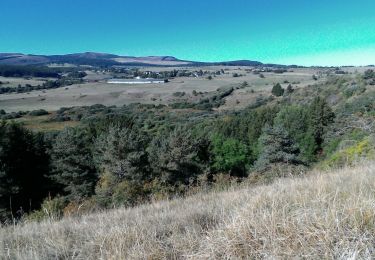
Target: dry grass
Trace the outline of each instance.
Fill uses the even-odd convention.
[[[185,259],[230,259],[271,258],[281,259],[294,257],[315,259],[340,258],[350,259],[375,257],[375,164],[369,163],[355,168],[350,168],[329,172],[315,172],[306,177],[279,180],[271,185],[198,195],[184,199],[160,202],[131,209],[119,209],[85,216],[78,218],[66,218],[61,221],[48,221],[41,223],[28,223],[18,226],[0,229],[0,255],[5,258],[18,259]]]
[[[46,80],[50,80],[52,78],[45,78],[47,79],[39,78],[34,78],[28,79],[24,78],[8,77],[4,77],[0,76],[0,81],[4,83],[0,85],[2,86],[0,87],[17,87],[19,84],[24,85],[29,84],[34,86],[38,85],[42,85]]]
[[[58,122],[50,121],[48,120],[52,118],[50,115],[44,115],[42,116],[25,116],[21,118],[16,119],[13,121],[23,124],[24,127],[30,130],[41,132],[57,131],[61,131],[62,130],[66,127],[74,127],[78,125],[80,123],[77,121],[66,121]]]

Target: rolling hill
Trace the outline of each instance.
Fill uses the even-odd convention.
[[[130,66],[203,66],[217,65],[234,66],[257,66],[264,65],[260,62],[247,60],[216,62],[201,62],[181,60],[171,56],[148,56],[144,57],[122,56],[112,54],[89,52],[61,55],[39,55],[16,53],[0,53],[0,65],[45,65],[55,63],[66,63],[78,65],[105,66],[113,66],[117,65]]]

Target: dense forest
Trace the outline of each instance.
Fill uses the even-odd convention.
[[[58,73],[62,70],[60,69],[51,68],[44,66],[27,66],[7,65],[0,65],[0,76],[7,77],[29,77],[54,78],[58,78],[60,74]]]
[[[331,76],[327,82],[298,89],[283,89],[277,84],[269,97],[241,111],[235,112],[217,112],[212,109],[218,107],[226,96],[231,94],[232,89],[219,92],[216,97],[200,103],[165,106],[135,104],[121,107],[108,107],[101,105],[60,109],[52,120],[63,121],[75,120],[79,122],[78,126],[54,132],[34,132],[11,120],[2,120],[0,125],[0,217],[2,222],[27,218],[39,220],[52,213],[56,217],[73,212],[95,210],[120,206],[131,206],[157,199],[183,195],[198,189],[209,189],[214,186],[245,181],[266,182],[285,174],[300,174],[314,165],[336,167],[360,157],[374,154],[374,137],[375,95],[370,83],[374,81],[375,73],[368,71],[354,79],[345,77]]]

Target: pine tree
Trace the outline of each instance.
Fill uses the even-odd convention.
[[[272,90],[272,94],[278,97],[283,95],[284,94],[284,90],[278,82],[277,84],[273,86]]]
[[[64,194],[68,200],[79,201],[93,194],[94,192],[94,187],[97,180],[97,175],[95,166],[93,161],[91,147],[91,140],[85,129],[75,128],[67,128],[58,135],[53,145],[51,153],[53,172],[52,179],[54,180],[63,187]]]
[[[202,172],[202,160],[204,156],[204,150],[207,149],[207,144],[203,138],[194,138],[188,128],[179,127],[166,136],[161,135],[155,138],[151,143],[148,152],[153,173],[164,183],[172,184],[173,185],[179,183],[188,183],[190,178],[193,178]]]
[[[299,147],[301,151],[301,157],[307,162],[312,161],[313,159],[316,147],[315,140],[309,127],[309,116],[308,109],[301,106],[291,105],[293,106],[287,106],[281,109],[277,115],[274,121],[274,126],[279,126],[285,129],[293,140]]]
[[[260,150],[260,155],[258,159],[255,164],[256,168],[260,169],[264,169],[274,164],[280,163],[285,164],[301,164],[299,157],[300,152],[298,147],[288,133],[283,127],[279,126],[272,127],[268,126],[263,129],[263,133],[259,140]]]
[[[146,151],[146,138],[142,135],[141,131],[121,127],[117,125],[112,125],[107,132],[105,132],[96,140],[95,147],[95,159],[97,164],[101,167],[103,172],[108,172],[120,180],[127,179],[125,180],[139,181],[143,180],[147,175],[147,169],[148,163]]]
[[[321,146],[324,140],[323,136],[325,135],[326,129],[329,124],[333,123],[335,115],[330,107],[326,101],[320,97],[316,97],[313,101],[309,107],[308,111],[309,115],[309,127],[317,145],[317,149],[321,149]]]
[[[32,133],[21,126],[14,123],[0,122],[0,221],[7,217],[11,212],[14,217],[18,217],[24,212],[28,212],[39,207],[45,195],[46,196],[49,183],[45,177],[48,173],[49,159],[46,150],[46,145],[41,135]]]

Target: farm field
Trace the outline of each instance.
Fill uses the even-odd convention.
[[[320,70],[308,69],[295,69],[291,72],[287,72],[282,74],[270,73],[263,73],[266,78],[261,78],[257,75],[245,71],[246,67],[241,68],[213,67],[202,67],[201,70],[209,70],[213,71],[222,69],[225,70],[225,74],[219,75],[210,80],[205,77],[193,78],[195,77],[179,77],[172,79],[167,84],[152,84],[136,86],[132,85],[122,84],[115,85],[107,83],[107,79],[112,75],[95,73],[88,73],[87,78],[97,81],[83,84],[77,84],[61,88],[31,91],[26,93],[13,93],[0,95],[0,108],[8,112],[29,111],[37,109],[44,109],[50,111],[55,111],[62,107],[83,106],[87,106],[97,104],[121,106],[133,103],[160,104],[170,104],[181,100],[181,98],[176,99],[173,94],[177,92],[185,93],[183,98],[187,101],[193,101],[200,98],[192,95],[193,91],[204,93],[209,92],[213,92],[220,88],[227,87],[236,87],[246,81],[249,85],[245,89],[237,90],[232,95],[227,98],[228,102],[222,109],[244,108],[253,101],[254,97],[260,94],[268,95],[273,85],[280,82],[284,88],[289,84],[297,88],[316,83],[311,77]],[[38,84],[39,80],[27,80],[15,78],[11,78],[13,85],[24,84]],[[234,72],[244,76],[233,77]],[[150,70],[153,68],[143,68],[143,70]],[[173,68],[162,68],[171,70]],[[322,78],[317,81],[325,80]],[[198,68],[189,68],[192,70]],[[158,67],[159,71],[163,70]]]
[[[41,85],[48,79],[36,78],[20,78],[4,77],[0,76],[0,82],[2,82],[1,87],[16,87],[21,84],[22,85],[28,84],[33,85]]]

